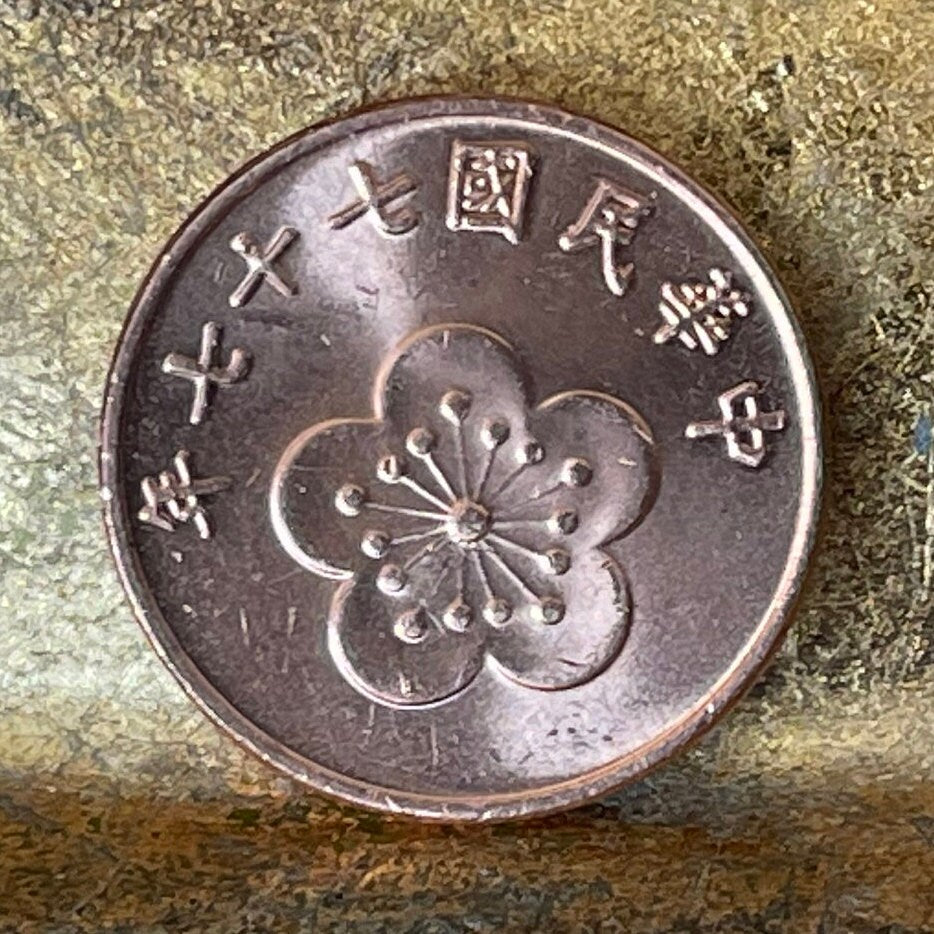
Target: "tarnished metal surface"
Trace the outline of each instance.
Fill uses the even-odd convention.
[[[0,205],[3,270],[2,562],[3,919],[97,929],[110,922],[226,930],[273,923],[392,930],[504,926],[642,930],[925,930],[931,928],[932,798],[931,564],[932,532],[931,400],[932,78],[924,52],[933,30],[925,3],[728,4],[496,5],[447,11],[431,4],[251,5],[247,12],[165,4],[39,6],[9,3],[2,13],[3,198]],[[761,687],[689,757],[624,793],[607,809],[591,809],[539,824],[468,832],[425,829],[340,811],[278,782],[206,726],[153,658],[124,607],[100,538],[93,457],[99,388],[126,307],[153,254],[195,202],[250,154],[313,121],[379,98],[440,91],[494,92],[551,99],[619,125],[665,152],[738,207],[792,293],[820,373],[829,409],[829,497],[824,540],[791,637]]]
[[[733,219],[661,157],[608,128],[552,107],[506,100],[433,97],[371,109],[303,133],[230,182],[195,214],[154,267],[127,322],[107,385],[101,448],[101,489],[114,555],[138,618],[171,669],[212,718],[288,774],[356,804],[438,819],[499,820],[576,805],[645,772],[711,724],[773,649],[801,580],[817,522],[821,462],[818,407],[811,369],[783,294]],[[198,357],[179,352],[201,331]],[[351,179],[359,191],[335,214]],[[406,172],[379,181],[377,165]]]

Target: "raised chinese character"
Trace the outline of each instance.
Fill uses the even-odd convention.
[[[244,378],[249,368],[249,357],[245,350],[234,348],[226,365],[214,366],[214,358],[222,330],[215,322],[208,322],[203,325],[200,351],[197,359],[176,353],[169,354],[163,361],[162,368],[165,373],[189,380],[195,389],[189,420],[192,425],[200,424],[209,405],[212,386],[227,387]]]
[[[246,262],[247,271],[243,279],[229,297],[230,307],[241,307],[247,303],[264,280],[283,296],[290,296],[295,294],[297,290],[295,286],[284,281],[273,268],[272,264],[299,235],[295,229],[282,225],[265,246],[261,248],[248,232],[240,232],[232,238],[228,246]]]
[[[174,470],[163,471],[157,477],[147,476],[140,482],[144,504],[137,514],[140,521],[169,532],[174,531],[178,524],[192,523],[202,539],[209,539],[212,533],[208,518],[199,498],[229,489],[232,481],[226,477],[215,477],[203,479],[192,479],[188,462],[190,453],[180,449],[173,459]]]
[[[447,225],[450,229],[499,233],[511,243],[517,244],[522,234],[523,213],[528,186],[532,173],[529,151],[520,144],[494,141],[472,142],[454,141],[451,151],[448,188]]]
[[[367,215],[381,233],[394,236],[409,232],[418,224],[419,214],[408,205],[393,205],[401,198],[416,190],[417,185],[408,174],[401,172],[385,183],[379,181],[373,168],[365,162],[357,161],[348,167],[348,173],[359,197],[327,219],[332,229],[340,229]]]
[[[607,287],[614,295],[623,296],[635,270],[632,262],[620,262],[619,251],[631,244],[638,226],[642,219],[651,212],[651,205],[639,195],[609,180],[599,179],[592,195],[578,219],[567,228],[558,240],[559,247],[566,252],[576,252],[600,245],[602,274]]]
[[[720,420],[695,422],[689,424],[685,430],[685,436],[692,439],[720,436],[726,441],[728,457],[748,467],[756,468],[760,466],[766,454],[765,431],[773,432],[783,430],[785,422],[784,410],[766,412],[760,411],[757,396],[759,392],[758,384],[753,381],[745,381],[718,396],[718,403],[721,413]]]
[[[660,345],[676,338],[690,350],[701,348],[710,357],[719,351],[719,345],[728,339],[733,317],[746,317],[750,310],[749,295],[733,287],[731,272],[714,267],[708,274],[709,282],[690,282],[677,285],[665,282],[661,288],[662,299],[658,308],[666,322],[654,335],[654,341]]]

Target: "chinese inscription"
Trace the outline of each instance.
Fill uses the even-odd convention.
[[[616,296],[623,296],[633,275],[634,267],[632,262],[621,262],[619,252],[631,244],[639,224],[651,211],[651,205],[639,195],[607,179],[599,179],[592,195],[577,220],[570,225],[559,238],[558,244],[563,251],[571,253],[599,246],[603,278],[609,291]]]
[[[236,308],[244,306],[264,281],[282,295],[287,297],[296,294],[296,287],[282,279],[271,265],[289,246],[299,235],[296,229],[282,225],[264,247],[260,247],[248,232],[240,232],[232,238],[228,246],[246,262],[247,271],[243,279],[229,297],[230,306]]]
[[[147,476],[140,482],[144,504],[137,516],[143,522],[171,533],[179,524],[192,523],[202,539],[210,539],[212,532],[208,517],[199,498],[228,489],[232,482],[226,477],[215,477],[203,479],[192,479],[189,467],[189,452],[180,449],[173,459],[173,469],[163,471],[157,477]]]
[[[523,235],[525,205],[533,172],[531,150],[519,141],[455,140],[451,145],[447,190],[446,225],[453,231],[494,232],[516,245]],[[623,297],[633,278],[634,265],[627,255],[642,221],[652,213],[654,195],[644,196],[606,178],[599,178],[578,217],[558,236],[558,246],[565,254],[599,249],[602,278],[611,294]],[[745,318],[751,310],[749,294],[733,286],[732,273],[717,267],[709,269],[706,281],[664,282],[658,307],[664,322],[652,336],[656,344],[680,341],[686,347],[713,356],[730,336],[735,318]],[[398,236],[414,230],[421,216],[406,199],[419,187],[411,175],[403,171],[382,179],[372,165],[358,159],[346,168],[357,197],[327,218],[330,228],[337,231],[366,216],[383,235]],[[782,410],[764,412],[758,407],[758,384],[747,380],[717,397],[722,417],[715,421],[691,422],[684,431],[687,438],[723,437],[730,458],[749,467],[759,467],[766,454],[766,433],[783,429],[786,415]],[[144,505],[138,514],[141,521],[166,530],[191,521],[203,539],[211,536],[210,525],[198,498],[227,488],[231,481],[225,477],[191,480],[187,452],[181,449],[173,459],[173,468],[141,482]],[[198,357],[170,352],[161,363],[164,373],[190,381],[194,393],[188,421],[197,426],[204,421],[216,387],[226,388],[246,378],[251,360],[243,348],[232,349],[225,363],[220,352],[221,327],[211,320],[203,325]],[[298,288],[278,274],[274,264],[299,236],[297,229],[282,225],[263,246],[246,230],[235,235],[228,245],[246,264],[246,273],[228,298],[231,307],[243,307],[264,283],[283,296],[294,296]],[[483,518],[475,502],[466,503],[463,529],[447,517],[453,506],[444,504],[445,528],[456,528],[455,540],[470,523]],[[431,470],[431,451],[418,452]],[[446,479],[435,478],[451,498]],[[399,483],[410,485],[411,477],[400,475]]]
[[[209,405],[212,386],[227,387],[243,379],[249,369],[249,355],[241,348],[234,348],[226,365],[216,367],[214,360],[222,329],[214,322],[207,322],[202,329],[200,352],[197,359],[176,353],[168,354],[162,364],[163,371],[167,374],[185,379],[191,382],[194,388],[194,397],[188,419],[193,426],[201,423]]]
[[[759,387],[755,381],[745,381],[719,395],[718,400],[721,416],[719,420],[694,422],[685,428],[685,437],[692,439],[719,436],[726,441],[728,457],[750,468],[759,468],[766,455],[765,432],[776,432],[782,430],[785,424],[785,414],[783,410],[764,412],[760,410],[757,398]]]
[[[454,231],[462,230],[499,233],[512,244],[517,244],[522,234],[523,214],[529,182],[532,175],[530,152],[521,144],[497,141],[466,142],[458,140],[453,143],[451,151],[448,187],[447,226]]]
[[[409,175],[402,172],[385,182],[379,181],[373,168],[365,162],[357,161],[348,167],[348,173],[358,196],[355,200],[328,218],[331,229],[340,229],[360,218],[368,215],[380,232],[394,237],[409,232],[417,226],[419,218],[418,213],[408,205],[394,205],[398,200],[415,191],[417,185]]]
[[[708,274],[708,282],[690,282],[677,285],[667,282],[662,285],[659,310],[665,322],[654,334],[654,343],[663,344],[677,338],[689,350],[701,349],[709,356],[713,356],[719,351],[719,345],[729,338],[733,319],[746,317],[750,310],[750,298],[746,293],[733,287],[731,272],[713,267]]]

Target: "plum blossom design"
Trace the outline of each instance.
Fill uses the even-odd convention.
[[[582,684],[599,674],[619,654],[629,628],[630,599],[624,571],[602,546],[627,534],[647,513],[655,494],[654,444],[646,424],[629,405],[606,393],[586,390],[562,391],[533,406],[516,353],[500,335],[478,327],[455,323],[427,328],[412,335],[393,353],[376,378],[374,417],[328,419],[301,432],[286,449],[276,470],[271,493],[273,525],[284,548],[305,569],[337,583],[328,620],[329,648],[339,669],[355,688],[383,704],[406,706],[444,702],[468,687],[485,666],[530,689],[555,690]]]

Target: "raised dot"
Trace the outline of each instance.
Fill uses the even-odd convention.
[[[558,623],[563,619],[565,612],[565,605],[558,597],[545,597],[538,604],[534,604],[531,609],[532,616],[535,621],[548,625],[554,625]]]
[[[407,576],[404,570],[400,567],[394,564],[387,564],[380,568],[376,579],[377,587],[384,593],[392,595],[400,593],[404,588],[407,582]]]
[[[554,548],[548,550],[542,557],[542,563],[546,572],[555,575],[563,575],[570,569],[571,563],[571,558],[569,553],[562,549]]]
[[[344,515],[350,517],[358,516],[366,501],[366,494],[364,489],[358,485],[350,484],[346,484],[337,491],[335,498],[335,505],[338,511]]]
[[[483,616],[487,623],[493,626],[503,626],[508,622],[512,615],[512,607],[504,598],[494,597],[488,600],[483,609]]]
[[[554,534],[570,535],[578,528],[579,522],[578,514],[572,510],[558,510],[547,520],[548,530]]]
[[[361,549],[366,556],[375,559],[379,559],[385,556],[389,550],[391,543],[391,538],[385,531],[370,529],[365,532],[361,542]]]
[[[539,443],[535,441],[528,441],[519,448],[517,452],[517,457],[520,463],[524,465],[532,465],[540,463],[544,459],[545,453],[543,446]]]
[[[406,448],[413,456],[420,457],[424,457],[430,453],[435,447],[436,441],[435,435],[428,429],[424,427],[417,427],[408,434],[406,441]]]
[[[469,605],[459,598],[457,598],[448,605],[443,615],[443,622],[446,627],[453,632],[462,633],[468,629],[473,619],[473,613]]]
[[[589,463],[585,460],[581,458],[570,458],[563,463],[561,473],[561,482],[566,486],[573,488],[578,488],[583,487],[589,484],[593,475],[593,471]]]
[[[451,389],[444,394],[439,404],[439,410],[443,417],[452,424],[458,426],[462,424],[469,413],[472,401],[470,393],[461,390]]]
[[[398,483],[405,474],[405,469],[403,461],[397,455],[391,454],[380,459],[377,463],[376,472],[378,479],[385,483],[390,484]]]
[[[502,445],[509,438],[510,430],[508,423],[502,420],[496,419],[486,420],[481,430],[481,440],[483,444],[488,450],[492,450]]]
[[[428,618],[423,608],[417,607],[403,612],[395,621],[393,627],[394,634],[399,640],[409,644],[415,644],[424,640],[428,633]]]

